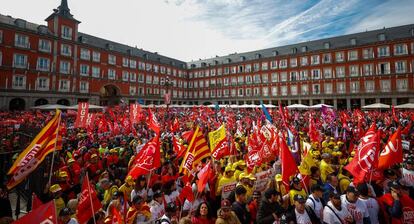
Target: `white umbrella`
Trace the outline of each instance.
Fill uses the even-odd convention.
[[[314,108],[315,109],[322,108],[322,106],[330,108],[334,107],[333,106],[325,104],[317,104],[309,107],[310,108]]]
[[[103,109],[104,107],[96,105],[90,104],[89,105],[89,109]],[[76,110],[78,109],[78,105],[73,105],[68,107],[67,108],[67,109],[71,109]]]
[[[271,104],[265,104],[263,105],[267,108],[276,108],[276,106]],[[258,106],[261,107],[261,105]]]
[[[70,109],[70,107],[64,105],[56,104],[47,104],[43,105],[32,107],[32,109],[47,110],[64,109]]]
[[[390,105],[379,103],[376,103],[368,105],[361,107],[364,109],[389,109],[390,107]]]
[[[293,104],[286,107],[289,109],[308,109],[309,107],[309,106],[301,104]]]
[[[403,104],[396,106],[395,107],[395,108],[400,109],[414,109],[414,103],[405,103],[407,104]]]

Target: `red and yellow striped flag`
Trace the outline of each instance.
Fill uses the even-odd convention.
[[[187,152],[183,161],[180,167],[180,172],[182,172],[184,167],[188,169],[196,166],[205,158],[210,157],[211,153],[207,143],[200,128],[199,129],[198,125],[191,139],[191,141],[187,149]]]
[[[18,157],[7,174],[12,176],[7,184],[7,188],[10,189],[14,187],[24,180],[32,171],[34,171],[47,155],[55,150],[61,150],[62,146],[62,138],[58,135],[59,129],[59,125],[61,118],[61,111],[57,110],[55,115],[48,123],[40,132],[30,144]]]

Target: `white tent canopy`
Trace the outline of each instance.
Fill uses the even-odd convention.
[[[324,106],[325,107],[332,108],[333,106],[325,104],[317,104],[309,107],[310,108],[317,109],[318,108],[322,108]]]
[[[289,109],[308,109],[309,107],[309,106],[301,104],[293,104],[286,107]]]
[[[90,104],[89,105],[89,109],[103,109],[104,107],[96,105]],[[78,109],[78,105],[73,105],[68,107],[67,108],[67,109],[71,109],[76,110]]]
[[[31,107],[31,109],[46,110],[64,109],[72,109],[69,107],[64,105],[56,104],[44,104],[46,105],[34,106],[36,107]]]
[[[414,103],[405,103],[407,104],[403,104],[396,106],[395,107],[395,108],[400,109],[414,109]]]
[[[362,109],[389,109],[390,107],[390,105],[379,103],[376,103],[368,105],[362,107]]]

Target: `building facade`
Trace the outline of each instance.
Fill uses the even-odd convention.
[[[296,44],[186,63],[182,61],[86,34],[78,32],[79,22],[71,14],[66,0],[62,0],[60,6],[46,19],[47,25],[39,25],[0,14],[0,109],[24,109],[43,104],[58,104],[71,105],[81,101],[88,101],[93,104],[104,105],[116,104],[123,100],[131,103],[137,101],[147,104],[163,104],[164,94],[169,92],[172,104],[238,104],[281,103],[285,105],[296,103],[311,105],[319,103],[331,104],[338,108],[354,108],[377,102],[395,105],[414,101],[414,24],[365,32]]]

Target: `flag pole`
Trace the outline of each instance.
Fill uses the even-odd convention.
[[[49,174],[49,178],[48,183],[50,188],[51,182],[51,181],[53,173],[54,158],[55,156],[56,148],[58,140],[60,124],[61,120],[61,114],[60,110],[57,109],[56,112],[59,112],[59,115],[57,129],[56,137],[54,147],[54,149],[52,153],[52,158],[50,170]]]
[[[93,204],[91,193],[90,183],[89,180],[88,173],[86,172],[87,183],[88,187],[88,191],[91,207],[92,211],[92,215],[94,223],[95,224],[96,224],[95,213],[94,209]]]

